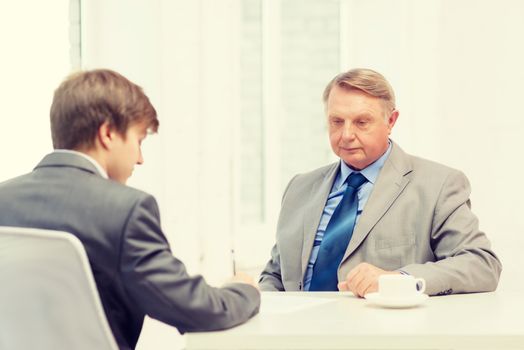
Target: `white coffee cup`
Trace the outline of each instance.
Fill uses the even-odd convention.
[[[426,287],[425,280],[421,278],[415,278],[410,275],[396,274],[380,275],[378,281],[379,293],[381,297],[392,298],[406,298],[415,296],[424,292]]]

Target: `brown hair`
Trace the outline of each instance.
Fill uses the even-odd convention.
[[[105,69],[100,69],[75,73],[66,78],[55,91],[52,105],[50,110],[51,130],[54,149],[68,149],[89,148],[93,147],[96,135],[101,125],[107,121],[124,138],[130,125],[138,123],[146,123],[152,132],[156,132],[159,126],[156,111],[141,88],[118,73]]]
[[[335,85],[346,89],[358,89],[372,96],[382,99],[385,103],[386,113],[388,113],[395,109],[395,97],[394,92],[391,86],[384,76],[377,72],[370,69],[356,68],[340,74],[336,76],[329,82],[324,91],[323,98],[324,103],[327,103],[331,90]]]

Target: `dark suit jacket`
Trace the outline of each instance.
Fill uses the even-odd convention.
[[[189,277],[182,262],[173,257],[168,243],[160,227],[159,211],[155,200],[151,195],[103,178],[89,161],[75,154],[63,153],[51,153],[45,157],[31,173],[0,184],[0,225],[60,230],[72,233],[82,241],[87,253],[105,312],[114,335],[121,349],[131,349],[136,346],[145,314],[176,327],[180,332],[217,330],[231,327],[246,321],[259,311],[260,293],[250,285],[234,283],[221,288],[215,288],[208,285],[201,276]]]
[[[426,293],[431,295],[491,291],[496,289],[501,271],[501,263],[491,249],[490,242],[479,228],[477,217],[470,210],[470,187],[467,178],[460,172],[440,164],[406,154],[397,144],[393,143],[392,150],[381,171],[354,231],[338,271],[339,281],[343,281],[351,269],[360,263],[366,262],[387,270],[402,270],[416,277],[423,277],[426,281]],[[318,226],[327,198],[340,167],[338,162],[310,172],[298,175],[291,180],[285,192],[277,228],[276,244],[272,251],[271,258],[261,275],[259,287],[263,290],[297,291],[302,289],[302,283]]]

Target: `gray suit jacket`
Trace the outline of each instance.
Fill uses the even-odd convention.
[[[338,271],[338,281],[343,281],[351,269],[361,262],[366,262],[387,270],[401,270],[426,280],[426,293],[433,295],[473,292],[491,291],[496,288],[501,270],[501,263],[490,248],[490,243],[483,232],[479,231],[477,218],[470,210],[470,187],[467,179],[461,172],[433,162],[408,155],[393,142],[393,148],[381,171],[357,224]],[[284,194],[277,228],[276,243],[271,252],[271,258],[260,277],[261,290],[295,291],[302,289],[302,284],[317,228],[329,193],[339,170],[338,162],[305,174],[298,175],[291,180]]]
[[[77,155],[64,153],[52,153],[45,157],[31,173],[0,184],[0,225],[62,230],[73,234],[81,240],[86,250],[105,312],[114,335],[121,349],[131,349],[136,346],[145,314],[176,327],[182,332],[215,330],[232,327],[245,321],[258,312],[261,294],[253,287],[245,284],[231,284],[221,288],[215,288],[208,285],[201,276],[189,277],[182,262],[173,257],[168,243],[161,229],[157,204],[151,195],[103,178],[89,161]]]

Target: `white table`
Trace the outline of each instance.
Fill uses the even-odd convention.
[[[524,349],[524,294],[509,292],[496,292],[462,295],[453,295],[429,298],[423,305],[408,309],[387,309],[373,306],[367,301],[345,293],[262,293],[263,307],[260,314],[241,326],[225,331],[202,333],[186,333],[186,350],[221,349],[488,349],[492,350],[507,349]]]

